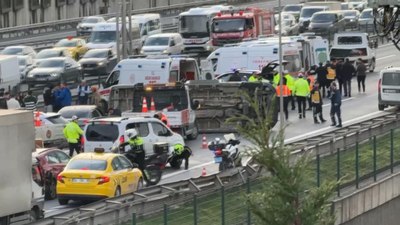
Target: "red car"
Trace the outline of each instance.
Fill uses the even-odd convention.
[[[32,158],[36,158],[39,163],[40,170],[42,174],[41,174],[44,179],[45,195],[45,199],[48,200],[55,199],[57,195],[56,191],[56,187],[57,181],[56,179],[58,174],[63,171],[64,168],[70,159],[69,155],[63,151],[59,149],[51,148],[37,148],[36,151],[32,153]]]

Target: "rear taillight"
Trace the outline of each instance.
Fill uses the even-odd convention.
[[[382,92],[381,91],[381,79],[379,79],[378,84],[378,93]]]
[[[102,184],[106,183],[110,181],[110,178],[107,176],[103,176],[99,178],[99,180],[98,184]]]
[[[124,143],[125,141],[124,135],[123,135],[121,136],[120,136],[119,140],[120,144]]]
[[[215,151],[215,155],[218,156],[222,155],[222,150],[218,149]]]
[[[57,181],[61,183],[64,183],[63,177],[64,179],[64,177],[60,175],[57,176]]]

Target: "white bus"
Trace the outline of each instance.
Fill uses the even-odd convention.
[[[178,15],[179,20],[178,29],[183,38],[184,44],[184,52],[210,52],[213,50],[210,41],[210,30],[212,18],[223,10],[227,10],[231,8],[230,6],[218,5],[213,6],[208,6],[202,7],[192,8],[187,11],[182,13]]]

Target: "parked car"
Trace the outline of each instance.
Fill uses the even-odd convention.
[[[19,69],[21,81],[24,81],[29,71],[33,69],[34,67],[34,62],[32,58],[28,56],[17,56],[18,59]]]
[[[0,55],[12,55],[27,56],[31,57],[33,60],[36,56],[36,51],[30,46],[25,46],[21,45],[19,46],[9,46],[3,49],[0,53]]]
[[[383,110],[387,107],[390,106],[400,106],[400,68],[398,67],[390,67],[382,70],[380,72],[378,84],[378,109],[382,111]]]
[[[105,115],[99,107],[94,105],[73,105],[71,106],[67,106],[60,109],[58,113],[64,118],[69,121],[73,118],[71,117],[75,115],[79,118],[78,121],[79,126],[82,128],[88,123],[90,119],[95,118],[101,117],[105,116]]]
[[[359,30],[362,32],[374,32],[375,30],[374,26],[374,22],[373,9],[371,8],[367,8],[363,10],[360,15],[358,21]]]
[[[302,33],[307,31],[309,27],[311,17],[312,17],[314,13],[322,11],[326,11],[329,10],[329,7],[325,6],[304,6],[306,7],[302,7],[300,14],[299,21],[299,32]]]
[[[178,33],[164,33],[160,34],[155,34],[148,37],[144,43],[143,48],[142,46],[141,54],[147,55],[154,54],[178,54],[182,53],[184,48],[182,36]]]
[[[57,177],[63,170],[65,166],[66,166],[70,159],[69,155],[63,151],[59,149],[53,148],[37,148],[35,152],[32,153],[32,158],[37,160],[40,169],[41,175],[44,179],[44,183],[45,199],[48,200],[54,199],[57,197],[56,188],[57,181]]]
[[[36,84],[47,84],[49,83],[58,84],[65,81],[66,82],[71,81],[79,83],[81,78],[81,67],[76,61],[69,57],[57,57],[45,59],[35,68],[31,70],[26,77],[26,81],[30,87]]]
[[[79,36],[90,35],[92,30],[96,23],[103,22],[105,22],[105,20],[103,17],[99,16],[90,16],[82,19],[82,20],[77,26],[77,36]]]
[[[352,29],[357,28],[358,24],[358,17],[360,16],[360,12],[357,10],[343,10],[343,12],[345,23],[345,27],[348,28]]]
[[[341,11],[325,11],[321,12],[318,12],[314,13],[310,21],[309,27],[309,31],[315,33],[316,35],[327,36],[333,36],[333,34],[337,33],[340,31],[344,31],[345,29],[345,21],[343,15]]]
[[[283,13],[289,13],[293,15],[295,18],[297,22],[300,16],[300,13],[303,6],[303,4],[288,4],[284,6],[282,10]]]
[[[102,153],[99,149],[97,152],[89,153],[82,153],[75,156],[71,159],[63,171],[57,177],[57,197],[60,205],[64,205],[68,204],[69,200],[76,200],[91,201],[123,195],[131,193],[143,187],[143,183],[142,172],[137,168],[124,156],[120,154],[108,153]]]
[[[114,68],[117,63],[117,58],[113,51],[110,49],[92,49],[85,53],[85,55],[77,62],[81,65],[83,74],[84,76],[89,75],[108,75]]]
[[[78,38],[68,37],[57,42],[54,46],[56,48],[67,49],[70,53],[71,54],[73,59],[78,60],[88,51],[88,48],[86,46],[86,42],[84,39],[80,38]]]
[[[72,59],[72,56],[68,50],[67,49],[59,48],[53,48],[49,49],[44,49],[39,52],[36,56],[35,60],[35,64],[36,66],[42,61],[45,59],[57,57],[71,57]]]
[[[51,112],[46,113],[42,112],[39,113],[39,118],[41,122],[40,126],[35,126],[35,135],[36,139],[40,139],[43,140],[45,146],[56,146],[60,147],[63,146],[67,146],[67,143],[63,133],[63,130],[68,121],[63,118],[60,114]]]

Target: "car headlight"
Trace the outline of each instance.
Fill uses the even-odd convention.
[[[144,54],[144,50],[142,50],[141,49],[140,54]]]
[[[100,66],[104,65],[104,62],[98,62],[97,65]]]
[[[168,53],[168,50],[162,50],[164,51],[161,53],[166,54]]]
[[[55,77],[59,76],[59,74],[57,73],[51,73],[50,76]]]
[[[30,73],[26,76],[32,78],[33,78],[34,75]]]

